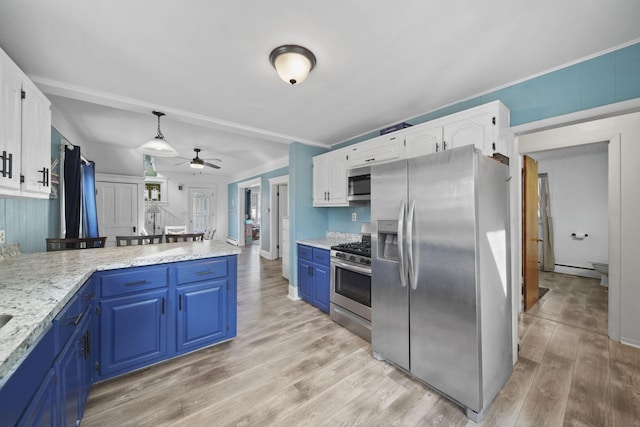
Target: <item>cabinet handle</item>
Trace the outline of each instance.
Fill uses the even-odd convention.
[[[77,326],[81,319],[83,315],[82,311],[81,313],[76,316],[75,316],[66,324],[69,325],[75,325]]]
[[[200,271],[195,273],[195,275],[199,276],[212,274],[214,272],[211,270],[208,270],[204,271]]]
[[[182,311],[182,295],[179,295],[179,310]]]
[[[89,330],[87,330],[86,337],[86,347],[87,351],[86,355],[89,356],[87,355],[91,354],[91,331]]]
[[[83,297],[83,300],[88,301],[93,301],[95,297],[95,292],[91,292]]]
[[[134,286],[141,285],[149,283],[147,280],[140,280],[138,281],[128,282],[123,285],[125,286]]]
[[[365,162],[368,162],[375,161],[375,158],[369,158],[371,159],[366,159]]]
[[[42,174],[42,181],[36,181],[39,183],[43,184],[43,186],[48,186],[49,184],[49,169],[48,169],[45,167],[43,167],[42,170],[38,170],[37,172]]]
[[[313,269],[310,265],[308,268],[308,272],[309,276],[313,276]]]
[[[2,177],[7,177],[12,180],[12,154],[5,151],[3,151],[1,156],[2,160],[2,172],[1,170]]]
[[[446,141],[443,141],[443,150],[447,150],[447,145]]]
[[[162,313],[164,316],[165,312],[165,299],[163,296],[162,301]]]
[[[440,147],[439,143],[436,143],[435,146],[435,151],[438,152]]]

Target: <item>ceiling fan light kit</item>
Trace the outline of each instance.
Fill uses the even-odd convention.
[[[311,51],[304,47],[297,45],[282,45],[272,50],[269,57],[270,62],[275,69],[282,80],[292,85],[298,84],[304,81],[316,64],[316,57]]]
[[[166,114],[158,111],[154,111],[151,113],[157,116],[158,124],[157,135],[153,138],[141,145],[139,148],[144,154],[161,157],[174,157],[178,156],[178,152],[165,140],[160,128],[160,118]]]

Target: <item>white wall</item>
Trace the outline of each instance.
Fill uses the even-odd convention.
[[[552,150],[539,155],[535,153],[531,157],[538,159],[538,173],[547,173],[549,181],[552,217],[554,225],[554,245],[556,265],[556,272],[596,278],[600,278],[600,274],[594,271],[590,261],[608,262],[608,187],[607,144],[591,144],[575,148]],[[571,233],[585,233],[589,236],[583,240],[572,238]]]
[[[518,153],[525,153],[589,143],[609,141],[609,270],[609,336],[614,340],[640,347],[640,280],[640,243],[640,190],[640,113],[629,114],[518,136]],[[517,257],[521,255],[517,252],[512,255]],[[517,197],[512,202],[518,203]]]

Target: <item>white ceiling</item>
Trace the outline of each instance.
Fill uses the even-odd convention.
[[[205,1],[114,0],[99,2],[76,0],[1,0],[0,5],[0,47],[45,91],[55,108],[72,121],[80,135],[89,142],[133,148],[156,134],[156,118],[149,113],[154,109],[163,110],[162,132],[184,157],[193,157],[193,147],[204,148],[206,157],[223,159],[222,170],[207,172],[231,175],[286,156],[290,141],[329,146],[580,59],[640,39],[640,2],[633,0],[494,0],[404,1],[400,2],[353,0],[311,2],[283,0]],[[280,80],[267,59],[271,50],[282,44],[301,44],[315,53],[318,63],[308,80],[293,88]],[[158,161],[158,168],[170,170],[177,161]]]

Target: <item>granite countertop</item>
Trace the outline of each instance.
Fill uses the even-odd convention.
[[[38,253],[16,255],[0,261],[0,314],[11,315],[12,319],[0,329],[0,387],[2,387],[32,346],[51,324],[52,320],[92,274],[96,271],[100,271],[200,259],[239,254],[240,248],[219,241],[207,240],[198,242],[174,243]]]
[[[321,237],[297,240],[296,243],[307,245],[324,249],[330,250],[331,246],[339,245],[339,244],[358,241],[361,241],[361,235],[357,234],[336,232],[328,232],[325,237]]]

